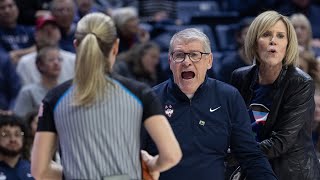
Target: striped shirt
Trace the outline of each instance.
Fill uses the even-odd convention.
[[[109,83],[103,96],[96,102],[90,106],[73,106],[74,88],[70,81],[59,86],[48,93],[43,101],[43,111],[39,118],[38,131],[48,131],[57,133],[59,139],[61,155],[61,161],[63,168],[63,174],[66,179],[102,179],[100,177],[123,174],[127,174],[132,179],[141,179],[140,144],[140,130],[142,122],[151,116],[159,114],[163,114],[160,102],[150,88],[145,85],[132,80],[128,80],[121,77],[107,77]]]

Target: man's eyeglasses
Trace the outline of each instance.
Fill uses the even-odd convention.
[[[188,55],[190,60],[194,62],[197,62],[201,60],[203,54],[206,55],[210,54],[211,53],[207,53],[196,51],[188,53],[186,53],[179,51],[175,51],[177,52],[172,52],[171,54],[173,61],[178,62],[176,63],[180,63],[184,61],[186,57],[186,55]]]
[[[18,131],[20,132],[16,132],[12,134],[8,132],[2,131],[0,135],[2,138],[8,138],[12,137],[19,138],[24,136],[24,132]]]

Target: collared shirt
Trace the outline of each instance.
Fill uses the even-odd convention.
[[[232,151],[240,162],[242,168],[246,169],[249,178],[255,177],[258,179],[276,179],[267,160],[263,155],[258,146],[251,132],[250,120],[243,99],[237,90],[231,86],[227,84],[210,78],[206,78],[202,85],[198,89],[190,100],[171,79],[159,85],[154,88],[156,94],[160,97],[164,111],[179,143],[183,153],[182,159],[178,165],[163,173],[161,173],[160,180],[192,179],[203,180],[223,180],[225,171],[224,160],[227,154],[228,147],[230,146]],[[153,155],[157,154],[156,145],[148,139],[145,145],[147,151]]]

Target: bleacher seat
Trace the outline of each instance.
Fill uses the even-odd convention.
[[[220,9],[218,3],[214,1],[178,1],[177,4],[177,14],[178,18],[182,20],[184,23],[185,24],[190,24],[191,19],[193,16],[211,13],[211,12],[215,12],[220,11]]]
[[[236,24],[233,24],[229,25],[216,25],[216,26],[215,30],[218,44],[219,50],[222,51],[235,50],[236,48],[236,44],[235,33],[237,29],[238,25]]]

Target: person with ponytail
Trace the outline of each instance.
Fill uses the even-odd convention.
[[[178,143],[166,118],[163,113],[160,102],[151,89],[144,84],[115,75],[111,73],[118,51],[119,41],[114,23],[110,17],[101,13],[92,13],[85,16],[78,22],[74,43],[76,50],[76,57],[75,76],[73,80],[68,81],[48,92],[39,110],[39,121],[32,152],[32,158],[31,173],[37,179],[112,179],[123,180],[142,179],[141,156],[145,162],[153,179],[158,179],[160,173],[174,166],[180,161],[182,154]],[[159,154],[151,157],[146,151],[140,151],[140,134],[142,124],[158,146]],[[61,157],[61,165],[53,164],[51,160],[58,143]]]

